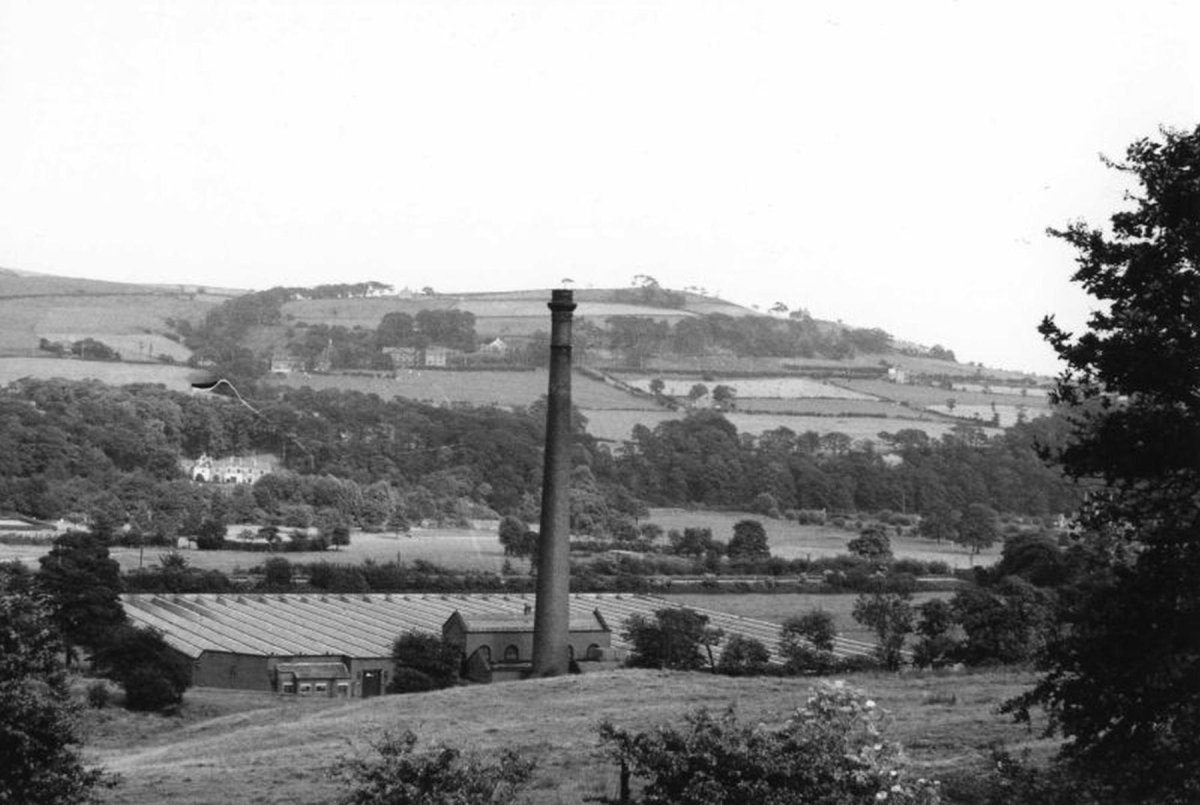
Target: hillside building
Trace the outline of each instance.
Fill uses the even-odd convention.
[[[123,611],[134,625],[159,629],[169,645],[192,662],[194,685],[310,696],[369,697],[385,693],[393,674],[392,647],[397,637],[408,632],[440,634],[461,643],[468,678],[488,682],[522,677],[532,654],[532,596],[521,594],[292,594],[123,594]],[[621,594],[573,594],[569,600],[570,649],[581,672],[622,662],[630,647],[621,634],[626,620],[634,614],[651,619],[657,610],[679,606],[659,597]],[[774,654],[779,638],[779,625],[698,608],[727,637],[738,634],[759,640]],[[841,656],[869,655],[874,647],[869,644],[837,638],[834,651]]]
[[[245,457],[237,456],[218,459],[214,459],[203,453],[188,469],[189,477],[196,481],[216,483],[252,484],[260,478],[273,472],[277,465],[276,457],[265,454]]]

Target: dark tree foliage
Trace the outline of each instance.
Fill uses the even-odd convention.
[[[523,520],[517,517],[509,515],[501,519],[498,530],[498,536],[506,556],[530,557],[537,551],[537,532],[531,531]]]
[[[875,631],[878,642],[876,650],[880,663],[889,670],[898,670],[904,662],[903,650],[906,637],[912,632],[914,616],[910,593],[874,592],[861,595],[856,599],[852,613],[855,620]]]
[[[624,637],[632,646],[627,662],[630,667],[661,668],[681,670],[695,670],[704,666],[706,659],[702,649],[708,642],[708,617],[691,609],[681,608],[665,608],[656,611],[653,619],[637,614],[626,619]]]
[[[105,782],[101,771],[85,767],[76,747],[82,742],[61,659],[62,648],[46,602],[40,598],[26,571],[18,565],[1,565],[0,570],[0,802],[26,805],[71,805],[96,801],[96,789]]]
[[[989,587],[968,587],[955,594],[950,606],[965,635],[965,641],[957,648],[958,656],[965,662],[973,665],[1018,663],[1034,659],[1042,651],[1054,632],[1055,594],[1049,590],[1037,587],[1017,576],[1010,576]]]
[[[917,606],[918,620],[915,631],[919,637],[913,651],[914,665],[923,668],[939,668],[956,661],[960,642],[953,633],[957,624],[954,610],[950,603],[943,599],[934,598]]]
[[[458,681],[462,657],[459,647],[444,640],[440,635],[418,632],[408,632],[398,637],[393,646],[392,657],[397,666],[388,692],[397,693],[419,692],[454,686]]]
[[[874,563],[885,563],[891,561],[893,557],[890,542],[885,527],[877,524],[866,527],[855,539],[848,541],[847,549],[850,553],[864,558]]]
[[[833,652],[834,644],[837,633],[833,616],[825,610],[816,609],[799,616],[791,616],[783,622],[780,632],[779,650],[784,659],[785,669],[790,674],[826,674],[836,667],[837,659]]]
[[[954,541],[969,549],[973,555],[991,546],[999,537],[999,517],[997,512],[990,507],[980,503],[972,503],[966,508],[958,524],[957,533]]]
[[[754,509],[764,493],[782,509],[880,510],[885,508],[925,514],[944,512],[943,522],[977,502],[996,510],[1029,515],[1041,515],[1070,512],[1078,507],[1080,495],[1058,469],[1047,468],[1036,447],[1063,443],[1068,423],[1064,418],[1044,417],[1012,427],[1003,434],[988,439],[970,427],[936,441],[887,434],[902,462],[889,466],[878,453],[852,449],[848,438],[838,434],[795,433],[783,427],[754,437],[741,433],[717,411],[696,411],[681,419],[668,420],[652,428],[636,426],[611,463],[595,471],[598,480],[621,483],[637,496],[655,505],[700,505]],[[946,540],[957,534],[956,522],[929,535]]]
[[[769,666],[770,654],[766,646],[756,639],[734,633],[726,640],[716,669],[718,673],[731,676],[752,676],[764,674]]]
[[[47,596],[53,617],[68,648],[78,645],[92,650],[103,645],[112,630],[126,621],[120,601],[122,582],[118,563],[110,558],[107,546],[88,532],[68,532],[55,540],[52,550],[39,559],[40,570],[37,576],[37,587]]]
[[[727,546],[727,552],[731,562],[750,562],[769,559],[771,555],[769,549],[767,535],[762,523],[756,520],[747,519],[739,521],[734,525],[733,534]]]
[[[1080,518],[1099,568],[1068,601],[1063,616],[1069,626],[1049,650],[1045,675],[1032,693],[1012,707],[1042,705],[1068,740],[1064,758],[1112,788],[1111,802],[1200,802],[1200,584],[1200,308],[1200,129],[1162,132],[1160,139],[1142,139],[1128,148],[1124,162],[1109,164],[1137,182],[1128,208],[1112,215],[1107,233],[1078,222],[1054,234],[1077,250],[1076,281],[1099,302],[1083,334],[1067,333],[1048,317],[1040,329],[1067,365],[1054,396],[1074,410],[1077,440],[1056,455],[1068,473],[1094,490]]]
[[[137,711],[160,711],[172,709],[182,703],[184,693],[192,684],[192,665],[187,657],[169,646],[160,632],[144,627],[121,626],[110,633],[105,645],[93,655],[93,669],[101,675],[118,683],[124,688],[126,708]]]

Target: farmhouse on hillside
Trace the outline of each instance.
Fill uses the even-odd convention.
[[[203,453],[189,468],[188,473],[192,480],[219,483],[252,484],[262,477],[273,472],[276,465],[275,457],[268,455],[260,455],[244,457],[237,456],[220,459],[214,459]]]

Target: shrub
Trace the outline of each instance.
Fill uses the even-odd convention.
[[[437,746],[422,752],[414,751],[418,738],[410,731],[398,737],[386,733],[373,747],[378,758],[342,758],[330,770],[330,776],[342,782],[347,791],[337,800],[342,805],[506,805],[513,802],[532,774],[534,763],[510,749],[502,752],[497,763],[486,763],[476,756],[448,746]]]
[[[396,664],[396,670],[388,689],[392,693],[418,692],[449,687],[457,684],[461,659],[459,647],[445,641],[440,635],[418,632],[409,632],[400,636],[393,645],[392,657]]]
[[[188,659],[167,644],[161,633],[151,628],[122,626],[112,632],[106,644],[93,654],[93,668],[107,678],[119,683],[125,689],[125,707],[137,711],[160,711],[174,708],[182,702],[184,691],[191,686],[192,665]]]
[[[656,611],[653,620],[639,614],[634,614],[627,619],[624,637],[632,646],[627,663],[632,667],[667,668],[682,670],[694,670],[704,666],[705,658],[701,651],[702,646],[710,646],[717,634],[708,628],[708,617],[689,609],[664,608]]]
[[[687,715],[682,729],[664,726],[633,734],[605,722],[600,727],[601,740],[624,769],[647,781],[641,799],[647,805],[709,805],[713,803],[752,803],[772,805],[801,802],[816,805],[872,805],[883,802],[911,805],[936,805],[939,801],[938,784],[924,779],[913,780],[903,771],[901,746],[883,737],[883,718],[876,706],[862,691],[838,683],[822,685],[779,729],[739,724],[732,709],[717,718],[702,708]]]
[[[86,696],[88,705],[94,709],[103,709],[109,704],[111,697],[111,692],[106,682],[97,679],[88,686]]]
[[[716,669],[718,673],[731,676],[750,676],[761,675],[767,672],[770,657],[768,649],[758,640],[734,633],[727,641]]]

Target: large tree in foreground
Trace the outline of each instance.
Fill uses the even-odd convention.
[[[1108,164],[1134,178],[1139,188],[1126,196],[1131,208],[1112,215],[1109,231],[1094,230],[1081,222],[1051,233],[1076,247],[1078,267],[1074,277],[1100,304],[1082,334],[1067,333],[1049,317],[1040,329],[1066,363],[1055,397],[1075,410],[1077,439],[1058,455],[1067,473],[1092,485],[1089,501],[1081,515],[1095,569],[1067,601],[1065,635],[1050,646],[1045,677],[1020,705],[1043,705],[1066,737],[1065,760],[1105,789],[1107,802],[1200,802],[1200,546],[1200,127],[1190,132],[1163,130],[1160,139],[1134,142],[1123,162]]]
[[[108,783],[100,770],[85,768],[77,747],[81,742],[80,731],[60,655],[63,650],[48,607],[37,593],[28,575],[19,565],[0,565],[0,803],[21,803],[25,805],[62,805],[95,801],[96,786]]]

